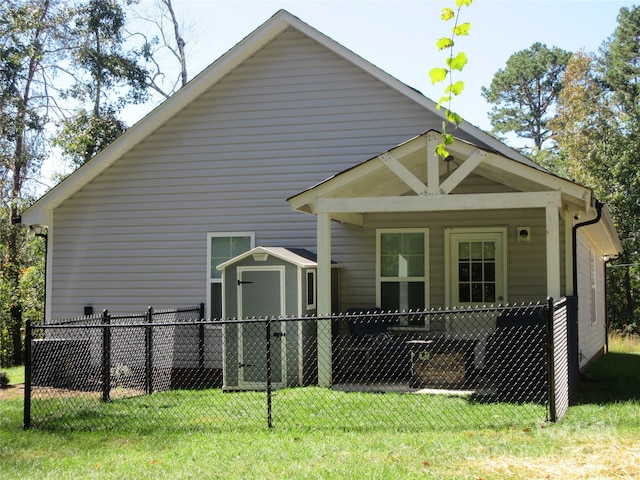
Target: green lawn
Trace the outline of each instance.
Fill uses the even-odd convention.
[[[500,421],[492,428],[485,423],[457,425],[451,430],[440,428],[395,428],[387,419],[365,418],[361,424],[335,426],[335,418],[319,416],[314,426],[304,425],[295,405],[283,405],[282,401],[295,402],[295,398],[274,399],[274,408],[288,407],[292,417],[282,420],[282,412],[276,411],[276,428],[270,430],[264,426],[262,410],[252,422],[252,413],[238,411],[236,422],[225,417],[184,415],[179,425],[166,425],[153,429],[139,427],[140,418],[127,429],[121,425],[109,430],[79,431],[49,425],[46,429],[22,430],[22,398],[0,400],[0,478],[9,478],[349,478],[520,479],[543,478],[566,479],[615,478],[640,478],[640,342],[614,338],[611,352],[594,365],[587,380],[580,386],[579,399],[561,423]],[[111,415],[146,415],[150,418],[162,418],[161,395],[113,403]],[[410,416],[417,413],[414,405],[399,403],[396,415]],[[353,397],[354,414],[362,407],[366,397]],[[188,403],[198,401],[197,392],[181,392]],[[263,402],[257,400],[257,413]]]

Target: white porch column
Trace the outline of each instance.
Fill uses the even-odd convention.
[[[331,309],[331,219],[329,213],[317,213],[317,220],[317,312],[318,316],[327,315],[332,314]],[[318,323],[317,339],[318,355],[318,381],[320,386],[330,387],[332,381],[332,371],[331,366],[332,362],[331,341],[331,321],[323,321]]]
[[[559,210],[557,207],[546,207],[546,253],[547,263],[546,267],[547,273],[547,295],[556,299],[560,297],[561,290],[560,271],[561,273],[560,262],[560,239]]]

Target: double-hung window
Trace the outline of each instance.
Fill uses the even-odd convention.
[[[427,308],[428,290],[428,229],[381,229],[377,231],[377,303],[383,311],[419,311]],[[409,320],[405,317],[401,317],[400,324],[407,324]]]
[[[237,232],[233,233],[208,233],[207,255],[208,259],[207,272],[207,284],[208,282],[207,294],[208,318],[213,319],[218,319],[222,318],[223,312],[223,302],[222,273],[216,267],[221,264],[253,248],[254,248],[255,236],[253,232]]]

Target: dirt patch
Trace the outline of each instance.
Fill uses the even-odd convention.
[[[478,473],[475,478],[519,478],[553,480],[577,480],[635,478],[640,478],[640,447],[636,445],[634,440],[605,437],[592,441],[592,444],[567,446],[564,452],[539,458],[506,456],[478,459],[474,461],[473,471]]]
[[[0,389],[0,400],[11,400],[25,397],[24,396],[24,384],[19,384],[17,385],[11,385],[6,388]]]

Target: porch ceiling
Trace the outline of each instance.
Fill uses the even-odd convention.
[[[294,209],[308,214],[329,213],[334,220],[362,225],[362,214],[370,212],[438,211],[495,209],[500,208],[537,208],[565,206],[574,210],[587,210],[591,204],[591,190],[546,172],[456,139],[448,148],[453,158],[446,161],[435,155],[435,147],[440,141],[440,133],[429,131],[331,178],[287,200]]]

